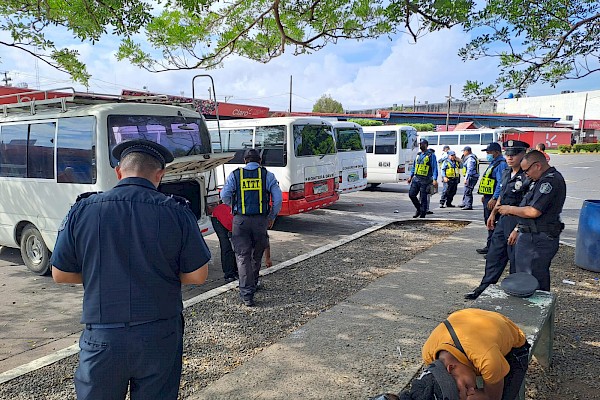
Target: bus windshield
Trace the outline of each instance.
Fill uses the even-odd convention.
[[[333,134],[328,126],[324,125],[294,125],[293,128],[294,150],[296,157],[307,156],[314,156],[331,154],[335,154],[336,152],[335,144]]]
[[[338,152],[364,150],[363,143],[362,143],[360,130],[355,128],[336,128],[337,148]]]
[[[109,146],[111,153],[111,166],[117,166],[117,160],[112,157],[112,149],[119,143],[127,140],[140,139],[150,140],[161,144],[170,150],[175,158],[192,155],[211,153],[210,136],[204,122],[199,118],[185,118],[181,116],[155,116],[133,115],[109,115],[108,120]]]

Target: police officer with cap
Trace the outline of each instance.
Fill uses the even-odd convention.
[[[493,210],[500,195],[500,184],[503,172],[508,167],[505,159],[502,155],[502,149],[499,143],[493,142],[488,144],[485,150],[487,153],[487,161],[490,163],[483,175],[479,186],[478,193],[483,195],[482,199],[484,216],[484,222],[486,225],[492,210]],[[488,233],[485,247],[475,251],[480,254],[487,254],[490,244],[493,230],[488,230]]]
[[[438,164],[435,155],[431,149],[428,149],[428,141],[425,139],[420,139],[419,143],[421,151],[417,154],[414,164],[413,164],[408,182],[410,184],[409,193],[409,197],[417,210],[413,217],[425,218],[428,208],[428,189],[431,184],[437,188]]]
[[[460,208],[464,210],[473,210],[473,190],[479,178],[479,161],[476,155],[472,153],[472,150],[470,146],[466,146],[463,148],[462,165],[462,172],[465,177],[463,199]]]
[[[455,195],[457,191],[457,187],[460,179],[460,163],[456,158],[456,153],[451,150],[447,152],[448,156],[443,162],[440,169],[443,183],[443,188],[440,200],[440,208],[448,207],[452,208],[456,207],[452,203]]]
[[[85,326],[80,339],[79,365],[74,377],[77,397],[81,399],[125,398],[128,388],[132,399],[177,399],[181,373],[183,345],[182,284],[201,284],[206,280],[210,253],[199,230],[196,218],[185,202],[160,193],[157,188],[165,172],[165,165],[174,160],[171,152],[160,144],[146,140],[131,140],[117,145],[111,154],[120,162],[115,169],[119,183],[107,192],[84,196],[74,204],[61,226],[51,260],[53,278],[58,283],[84,283],[84,292],[82,322]]]
[[[500,187],[500,195],[486,222],[488,230],[493,232],[486,258],[485,273],[479,287],[465,295],[465,299],[475,299],[491,284],[497,283],[509,261],[511,274],[515,272],[514,246],[508,245],[507,241],[510,234],[517,224],[517,218],[509,215],[501,216],[498,220],[498,210],[501,205],[519,205],[528,189],[531,181],[522,170],[520,163],[530,145],[526,142],[515,140],[510,140],[503,143],[507,165],[511,168],[506,168],[503,172]]]
[[[237,260],[240,296],[246,306],[251,307],[255,306],[254,297],[257,287],[262,257],[265,250],[269,245],[267,230],[272,226],[282,204],[282,194],[275,176],[265,168],[260,166],[261,156],[257,149],[247,149],[244,155],[245,167],[241,167],[230,173],[221,192],[221,198],[225,204],[231,205],[234,216],[233,220],[232,241]]]
[[[555,168],[550,166],[543,153],[535,150],[526,154],[521,162],[521,167],[527,176],[533,181],[519,206],[511,205],[503,205],[499,207],[498,212],[503,215],[517,216],[518,224],[508,238],[509,245],[515,245],[515,256],[516,272],[528,272],[538,279],[540,290],[550,291],[550,264],[559,247],[559,237],[565,225],[559,219],[566,197],[566,186],[564,178]]]

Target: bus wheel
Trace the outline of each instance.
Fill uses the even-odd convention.
[[[42,236],[36,227],[31,224],[27,224],[24,229],[21,236],[21,254],[24,263],[29,270],[38,275],[45,275],[49,273],[50,269],[49,261],[50,255],[49,251],[43,240]]]
[[[379,186],[382,183],[370,183],[370,188],[373,189]]]

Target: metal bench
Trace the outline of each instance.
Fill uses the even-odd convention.
[[[544,367],[549,367],[552,361],[554,330],[554,318],[556,298],[552,293],[538,290],[533,296],[526,298],[521,298],[508,295],[499,287],[491,284],[472,305],[475,308],[499,312],[512,320],[523,330],[531,347],[529,359],[534,355],[537,361]],[[525,381],[519,398],[524,400]]]

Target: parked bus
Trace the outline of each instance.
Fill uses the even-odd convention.
[[[363,129],[367,159],[367,182],[373,187],[383,183],[395,183],[406,180],[410,177],[410,172],[418,151],[417,131],[414,127],[401,125],[385,125],[383,126],[364,126]]]
[[[166,166],[166,173],[159,188],[160,192],[187,197],[203,234],[212,233],[212,227],[206,211],[210,204],[219,202],[214,168],[230,159],[230,154],[211,154],[210,137],[202,116],[196,112],[185,108],[162,104],[120,103],[104,99],[100,101],[94,96],[95,105],[90,105],[92,95],[83,97],[73,94],[59,99],[49,99],[48,92],[30,92],[30,96],[44,96],[42,100],[24,101],[20,96],[15,103],[5,104],[7,99],[14,100],[15,96],[0,96],[0,223],[0,245],[19,248],[25,265],[33,272],[41,275],[49,272],[49,259],[57,238],[59,226],[80,193],[106,191],[114,187],[118,181],[114,169],[118,162],[110,153],[119,142],[142,138],[160,143],[173,152],[175,160]]]
[[[441,154],[444,145],[448,145],[453,150],[460,156],[462,153],[462,149],[466,146],[470,146],[473,152],[481,162],[487,162],[486,157],[487,153],[484,150],[489,143],[494,142],[501,142],[501,137],[503,129],[475,129],[471,130],[434,132],[419,132],[419,138],[427,139],[430,148],[434,149],[437,157]]]
[[[246,149],[255,148],[260,151],[263,165],[276,176],[283,193],[283,203],[279,215],[285,216],[309,211],[330,205],[339,199],[338,186],[338,174],[336,164],[336,146],[331,122],[315,117],[277,117],[239,120],[207,121],[214,148],[227,152],[235,152],[235,157],[222,167],[222,172],[217,174],[219,178],[219,184],[223,185],[230,172],[244,165],[243,155]]]
[[[344,121],[331,121],[333,125],[335,135],[337,152],[337,169],[339,172],[339,189],[340,193],[348,193],[363,190],[367,185],[367,168],[366,153],[364,143],[362,127],[356,123]]]

